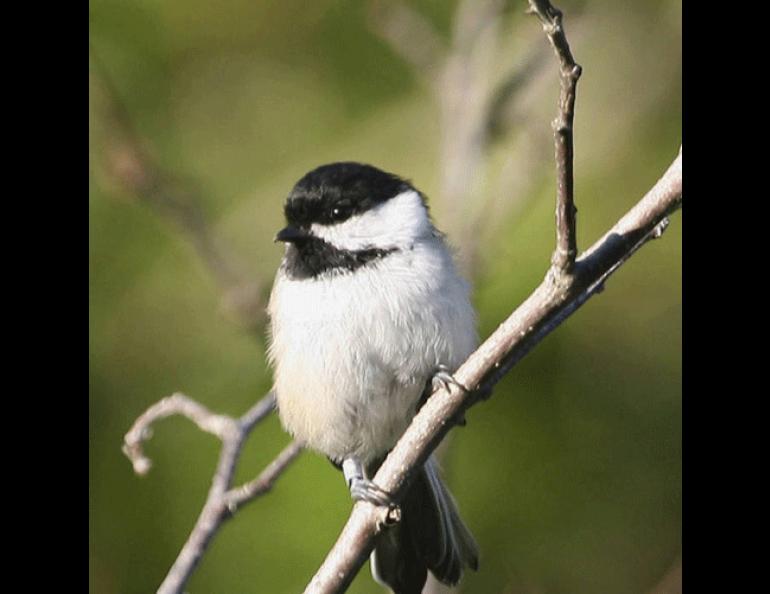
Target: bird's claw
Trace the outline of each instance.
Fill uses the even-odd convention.
[[[352,498],[356,501],[365,501],[377,506],[392,508],[397,506],[390,494],[375,483],[368,479],[356,477],[351,482],[349,487]]]
[[[354,456],[349,456],[343,460],[342,465],[343,473],[350,491],[351,497],[356,501],[365,501],[377,506],[387,507],[394,510],[397,506],[390,494],[375,483],[366,477],[363,465],[360,459]]]
[[[449,371],[448,367],[442,364],[437,366],[437,370],[431,380],[432,386],[434,391],[441,387],[448,391],[450,390],[450,385],[454,385],[464,392],[469,392],[469,390],[457,380],[454,377]]]

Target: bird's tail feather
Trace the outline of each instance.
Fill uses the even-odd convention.
[[[382,533],[371,558],[372,573],[377,581],[390,588],[397,594],[421,594],[429,569],[438,580],[447,585],[454,585],[459,581],[466,565],[476,570],[478,566],[478,550],[474,538],[461,519],[453,498],[439,477],[437,466],[431,457],[414,479],[402,503],[402,518],[399,524]]]

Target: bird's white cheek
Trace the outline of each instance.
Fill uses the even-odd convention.
[[[411,189],[363,213],[335,225],[325,225],[313,224],[310,229],[314,235],[341,249],[356,250],[374,247],[385,248],[406,246],[418,239],[430,235],[431,226],[426,209],[418,193]]]

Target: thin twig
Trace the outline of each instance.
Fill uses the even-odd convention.
[[[267,492],[271,489],[275,481],[302,450],[302,445],[295,440],[287,446],[265,469],[257,478],[239,487],[230,489],[226,495],[226,504],[231,514],[247,503]]]
[[[576,225],[576,216],[577,210],[574,203],[574,189],[573,160],[574,154],[573,137],[574,106],[576,94],[576,87],[582,71],[581,67],[574,61],[562,24],[562,13],[547,0],[529,0],[529,12],[537,15],[559,61],[560,81],[559,112],[553,123],[556,167],[557,171],[557,197],[556,218],[557,244],[552,261],[558,273],[566,276],[572,272],[577,254]]]
[[[275,482],[302,450],[302,445],[295,441],[289,444],[263,471],[257,478],[241,486],[230,487],[242,446],[256,425],[275,409],[275,396],[271,391],[238,419],[214,413],[184,394],[177,393],[156,403],[140,416],[126,435],[123,451],[129,457],[137,474],[145,474],[150,468],[150,461],[143,453],[143,444],[151,435],[152,425],[157,421],[172,415],[181,415],[191,420],[202,430],[215,435],[223,442],[219,459],[206,502],[186,542],[159,589],[157,594],[179,594],[190,577],[212,539],[223,523],[244,505],[270,490]]]
[[[505,113],[518,93],[541,67],[547,54],[539,47],[497,84],[490,84],[499,61],[499,52],[488,51],[496,46],[502,33],[498,18],[505,5],[496,0],[487,1],[470,0],[461,3],[456,11],[450,44],[444,47],[436,43],[428,44],[430,51],[423,53],[425,43],[415,44],[414,39],[435,39],[435,32],[425,37],[413,33],[424,25],[424,19],[412,9],[403,9],[401,4],[394,4],[386,12],[377,4],[377,18],[369,20],[371,28],[414,68],[431,91],[440,108],[442,137],[441,158],[441,200],[447,205],[450,234],[463,256],[460,265],[465,276],[470,278],[478,269],[477,262],[481,244],[480,238],[483,229],[488,229],[496,195],[491,191],[486,202],[476,202],[482,206],[470,214],[466,208],[493,141],[500,138],[506,130]],[[447,591],[437,581],[429,579],[424,592]],[[511,191],[502,193],[507,203],[511,202]],[[509,178],[515,174],[506,168]]]
[[[663,176],[638,204],[576,262],[573,282],[569,284],[558,283],[559,272],[552,266],[543,282],[466,361],[454,374],[459,383],[471,389],[467,392],[451,385],[449,390],[441,388],[430,397],[378,471],[373,480],[398,500],[402,495],[414,470],[420,467],[453,425],[454,420],[478,400],[478,394],[485,394],[520,360],[537,344],[593,295],[600,291],[608,277],[646,242],[660,236],[663,221],[682,204],[682,151]],[[306,594],[334,593],[344,591],[363,564],[373,548],[375,537],[385,524],[384,510],[366,502],[358,502],[354,506],[347,524],[323,564],[305,590]]]
[[[261,399],[255,404],[245,413],[240,417],[239,421],[242,431],[249,432],[268,415],[275,411],[276,405],[276,400],[274,392],[270,391]]]

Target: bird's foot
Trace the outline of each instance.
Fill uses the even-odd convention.
[[[397,505],[390,494],[364,475],[363,466],[357,458],[353,457],[345,458],[342,465],[343,472],[350,491],[351,497],[356,501],[365,501],[377,506],[392,508],[396,508]]]
[[[369,479],[361,478],[359,479],[354,479],[349,486],[350,490],[351,496],[355,501],[366,501],[376,506],[389,507],[395,507],[396,505],[389,493],[381,488],[375,483]]]
[[[454,377],[450,372],[448,367],[442,364],[438,364],[436,372],[431,379],[431,384],[434,391],[439,388],[442,387],[448,391],[450,390],[450,385],[454,385],[465,392],[469,392],[469,390],[457,380]]]
[[[434,391],[440,388],[443,388],[449,392],[451,385],[456,385],[461,391],[468,392],[470,391],[463,385],[450,373],[449,368],[445,365],[439,364],[435,373],[429,383],[431,390],[424,395],[425,399]],[[463,427],[467,424],[463,410],[455,417],[455,423],[459,426]]]
[[[492,390],[490,387],[478,387],[474,390],[470,390],[456,379],[449,371],[447,366],[440,364],[430,382],[431,391],[435,391],[439,388],[443,388],[449,391],[451,385],[454,385],[464,392],[468,393],[473,392],[473,398],[478,401],[487,399],[491,396]],[[456,424],[460,426],[466,426],[466,421],[464,411],[460,411],[455,419]],[[422,405],[430,394],[426,387],[426,392],[420,405]]]

